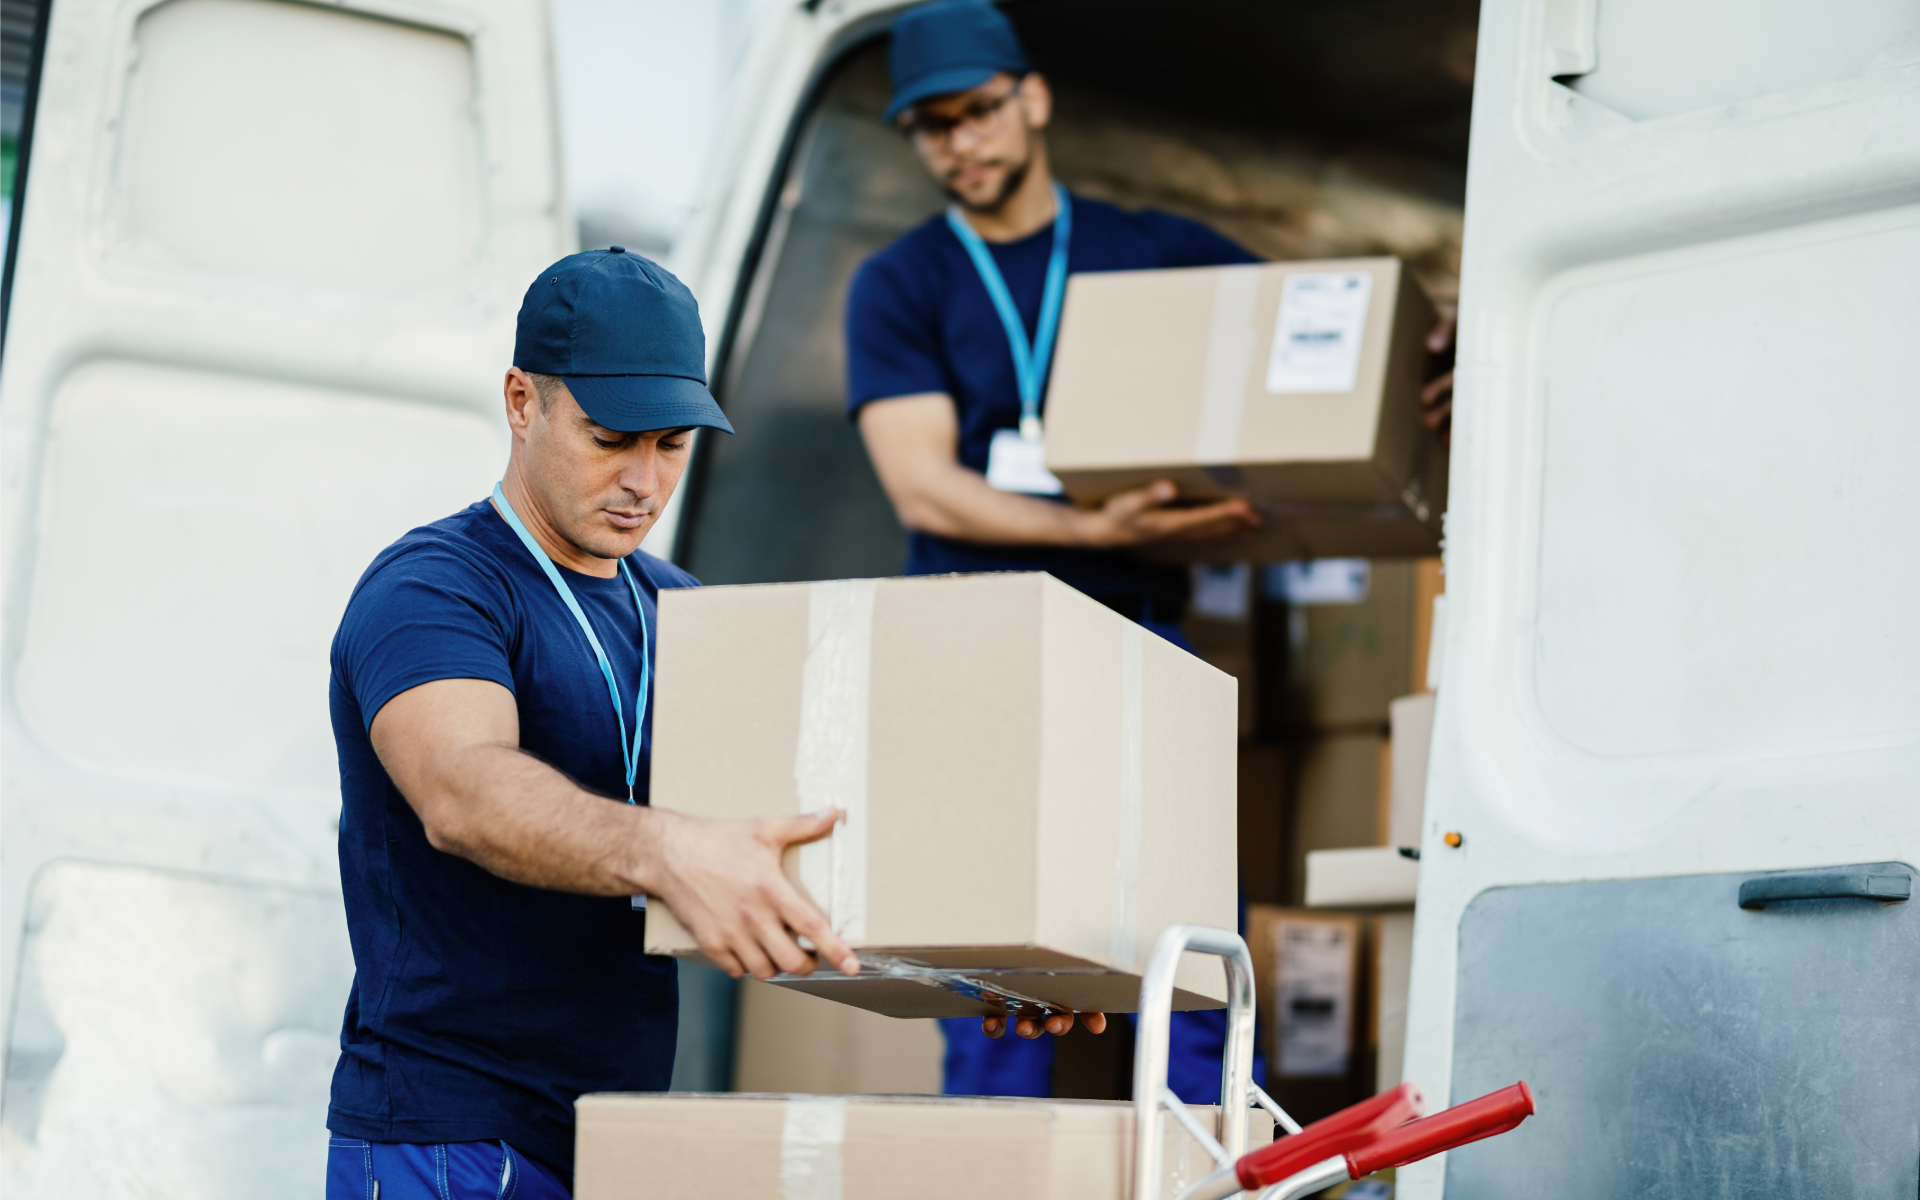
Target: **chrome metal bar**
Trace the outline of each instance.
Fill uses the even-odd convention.
[[[1227,1153],[1211,1132],[1207,1130],[1190,1108],[1169,1088],[1162,1087],[1161,1103],[1175,1118],[1208,1152],[1219,1168],[1232,1168],[1236,1159]]]
[[[1274,1100],[1257,1082],[1250,1086],[1254,1103],[1268,1112],[1274,1119],[1277,1125],[1290,1135],[1302,1132],[1302,1126]]]
[[[1164,1166],[1163,1119],[1174,981],[1182,955],[1191,951],[1223,958],[1228,984],[1227,1038],[1223,1058],[1218,1142],[1232,1161],[1246,1152],[1254,1039],[1254,987],[1251,957],[1243,940],[1231,932],[1199,925],[1174,925],[1161,933],[1143,973],[1137,1015],[1133,1090],[1135,1110],[1132,1186],[1134,1200],[1160,1200]]]
[[[1349,1178],[1345,1156],[1335,1156],[1297,1173],[1259,1193],[1257,1200],[1297,1200],[1328,1188]]]

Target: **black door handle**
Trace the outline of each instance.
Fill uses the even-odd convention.
[[[1825,899],[1864,899],[1893,902],[1911,899],[1912,877],[1906,874],[1869,873],[1865,871],[1769,875],[1742,882],[1738,897],[1740,908],[1761,911],[1770,903],[1783,901]]]

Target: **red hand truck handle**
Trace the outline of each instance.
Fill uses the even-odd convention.
[[[1508,1087],[1401,1126],[1345,1155],[1350,1177],[1357,1179],[1385,1168],[1405,1165],[1447,1150],[1511,1130],[1535,1112],[1534,1098],[1527,1084],[1522,1081]]]
[[[1402,1085],[1312,1124],[1299,1132],[1241,1157],[1235,1165],[1235,1173],[1245,1191],[1257,1191],[1327,1159],[1364,1147],[1417,1116],[1424,1110],[1421,1094],[1411,1082]]]

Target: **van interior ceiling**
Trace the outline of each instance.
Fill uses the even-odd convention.
[[[1055,87],[1056,115],[1047,140],[1059,178],[1081,193],[1130,207],[1150,206],[1197,218],[1270,259],[1303,259],[1385,254],[1401,256],[1437,300],[1457,295],[1477,11],[1476,0],[1207,0],[1176,5],[1150,0],[1028,0],[1007,5],[1035,65]],[[879,123],[888,91],[884,26],[843,47],[825,69],[798,132],[723,349],[719,396],[741,437],[705,439],[677,546],[679,560],[708,584],[895,575],[905,559],[905,539],[845,412],[841,322],[847,283],[861,261],[945,204],[903,137]]]

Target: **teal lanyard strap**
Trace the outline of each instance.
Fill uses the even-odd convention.
[[[1056,202],[1053,243],[1044,287],[1037,329],[1029,347],[1023,322],[1002,275],[982,237],[966,222],[958,207],[949,207],[945,218],[975,266],[1006,331],[1012,355],[1022,410],[1020,431],[1023,436],[1037,441],[1041,432],[1039,406],[1063,307],[1071,226],[1071,207],[1067,191],[1057,182],[1053,185]]]
[[[643,725],[650,680],[650,634],[639,587],[625,559],[619,560],[619,568],[631,591],[639,618],[641,633],[641,678],[636,700],[636,715],[631,743],[628,739],[622,701],[611,664],[589,620],[557,567],[520,520],[497,483],[492,495],[500,513],[545,573],[587,638],[607,685],[614,709],[625,769],[629,803],[636,803],[635,791]]]

